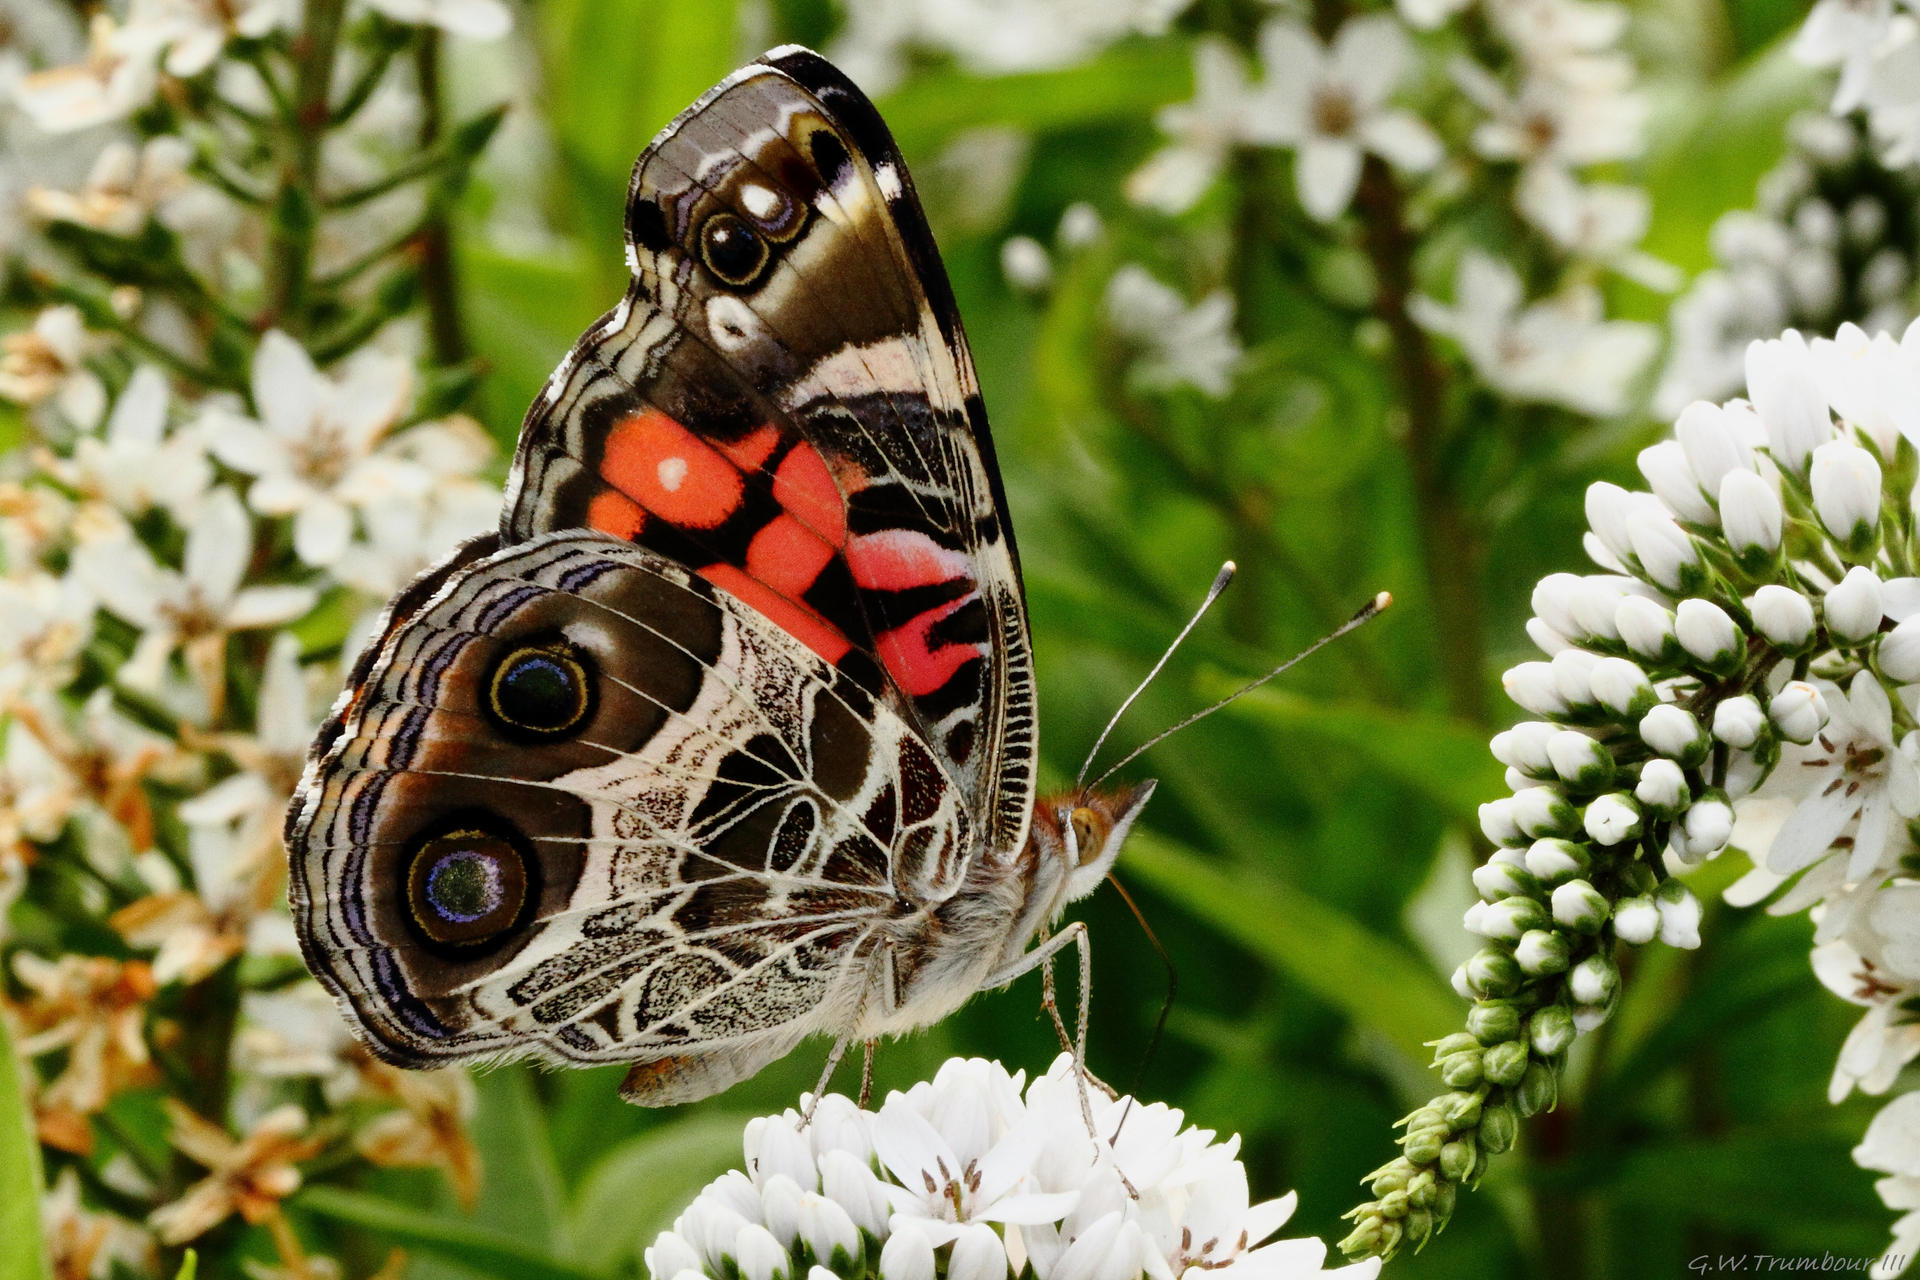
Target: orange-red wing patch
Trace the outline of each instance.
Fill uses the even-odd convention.
[[[721,443],[716,447],[743,472],[760,469],[771,455],[780,439],[780,429],[768,422],[737,441]]]
[[[970,562],[966,554],[942,547],[927,534],[916,530],[893,528],[857,536],[847,543],[846,557],[856,583],[860,588],[897,591],[969,578]]]
[[[591,528],[631,541],[637,538],[645,523],[645,510],[623,492],[609,488],[597,493],[589,504],[586,524]]]
[[[790,599],[799,600],[812,586],[833,557],[833,548],[792,514],[782,514],[765,525],[754,537],[748,548],[745,566],[747,573]]]
[[[777,468],[773,489],[775,500],[836,548],[844,544],[846,537],[846,503],[827,465],[813,446],[803,442],[792,449]]]
[[[744,487],[741,473],[729,459],[662,412],[649,408],[624,418],[615,425],[607,437],[601,465],[602,476],[611,484],[658,517],[683,528],[706,529],[718,527],[740,506]]]
[[[814,610],[787,598],[737,566],[716,563],[699,570],[700,575],[761,613],[778,627],[806,645],[830,664],[837,664],[852,646],[844,634]]]
[[[930,646],[931,627],[959,608],[970,596],[922,612],[909,622],[877,637],[876,645],[881,662],[902,690],[911,697],[925,697],[942,688],[967,661],[980,655],[979,646],[969,644],[942,643],[938,648]]]

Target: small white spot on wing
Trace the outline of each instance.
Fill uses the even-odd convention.
[[[688,474],[688,464],[685,458],[676,455],[661,459],[657,467],[657,477],[662,487],[669,492],[675,492]]]
[[[742,203],[749,213],[759,219],[766,220],[775,217],[785,203],[779,193],[766,186],[756,183],[748,183],[741,188],[740,195]]]
[[[706,317],[713,342],[723,351],[731,352],[740,350],[760,336],[761,328],[758,318],[742,299],[723,293],[710,298],[706,305]]]
[[[890,161],[876,166],[873,171],[876,183],[883,195],[890,200],[898,199],[902,195],[903,187],[898,170]]]

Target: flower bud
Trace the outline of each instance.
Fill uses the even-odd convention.
[[[1545,1062],[1533,1061],[1529,1066],[1520,1084],[1510,1095],[1513,1106],[1522,1116],[1532,1116],[1552,1107],[1557,1100],[1557,1081],[1554,1069]]]
[[[768,1228],[783,1248],[790,1248],[799,1232],[799,1223],[803,1198],[806,1194],[792,1177],[783,1172],[762,1177],[760,1186],[761,1214]]]
[[[1438,1167],[1443,1178],[1452,1183],[1464,1182],[1471,1173],[1475,1159],[1475,1151],[1471,1141],[1453,1140],[1444,1144],[1439,1154]]]
[[[1913,615],[1899,622],[1882,640],[1878,648],[1877,663],[1880,671],[1889,679],[1900,684],[1920,682],[1920,615]]]
[[[1638,665],[1624,658],[1606,657],[1594,664],[1589,676],[1589,684],[1594,700],[1619,717],[1637,718],[1658,701],[1658,696],[1644,672]]]
[[[1543,1057],[1551,1058],[1568,1049],[1577,1034],[1570,1012],[1558,1005],[1550,1005],[1536,1011],[1529,1020],[1528,1039],[1534,1051]]]
[[[1643,944],[1651,941],[1659,931],[1660,919],[1658,908],[1651,895],[1640,895],[1624,899],[1615,905],[1613,915],[1616,936],[1623,941],[1636,944]]]
[[[1862,555],[1875,545],[1881,495],[1881,469],[1871,454],[1849,441],[1836,439],[1817,446],[1812,455],[1810,482],[1815,509],[1824,527],[1854,555]]]
[[[1752,453],[1726,418],[1726,411],[1718,405],[1705,401],[1696,401],[1682,410],[1675,422],[1674,435],[1688,465],[1700,488],[1713,495],[1722,488],[1726,476],[1737,471],[1750,475],[1753,464]]]
[[[1825,595],[1823,610],[1829,635],[1839,644],[1856,644],[1877,634],[1883,614],[1883,597],[1881,580],[1869,567],[1855,566]]]
[[[1564,730],[1548,742],[1548,755],[1555,773],[1566,783],[1584,790],[1594,790],[1607,784],[1614,772],[1613,758],[1606,747],[1585,734],[1572,730]]]
[[[1643,589],[1636,580],[1612,576],[1590,576],[1576,579],[1578,587],[1571,591],[1568,602],[1574,624],[1583,638],[1614,641],[1619,639],[1615,615],[1619,602],[1626,594]]]
[[[1561,635],[1572,637],[1580,635],[1582,630],[1576,620],[1573,608],[1573,599],[1582,586],[1582,581],[1577,575],[1562,572],[1548,575],[1535,586],[1531,599],[1532,608],[1536,616]]]
[[[1551,912],[1556,923],[1577,933],[1593,934],[1598,932],[1608,917],[1610,909],[1607,899],[1587,880],[1575,879],[1556,887],[1551,894]]]
[[[1540,886],[1536,878],[1523,868],[1504,861],[1490,861],[1473,870],[1472,880],[1482,897],[1489,902],[1516,895],[1532,897],[1540,892]]]
[[[1512,1110],[1504,1105],[1496,1105],[1483,1108],[1478,1136],[1481,1146],[1492,1154],[1500,1154],[1511,1148],[1517,1134],[1517,1120]]]
[[[1691,713],[1673,703],[1663,703],[1650,710],[1642,719],[1639,726],[1640,737],[1652,751],[1687,765],[1697,764],[1704,759],[1711,746],[1710,740]]]
[[[862,1255],[862,1246],[858,1227],[845,1207],[821,1194],[804,1195],[800,1205],[798,1234],[818,1261],[838,1275],[848,1274],[847,1268]]]
[[[1719,522],[1716,513],[1689,465],[1683,448],[1677,440],[1665,440],[1642,450],[1637,457],[1638,467],[1653,492],[1679,519],[1695,525],[1714,526]]]
[[[1544,661],[1529,661],[1506,670],[1502,678],[1503,687],[1511,700],[1531,714],[1544,717],[1564,716],[1569,710],[1568,701],[1561,695],[1551,663]]]
[[[1784,471],[1804,473],[1807,457],[1833,434],[1832,418],[1806,343],[1798,333],[1790,332],[1780,338],[1750,343],[1745,357],[1749,397],[1767,432],[1769,453]]]
[[[731,1256],[736,1263],[743,1280],[792,1280],[793,1265],[789,1254],[763,1224],[749,1222],[739,1230]]]
[[[1626,793],[1618,792],[1598,797],[1587,806],[1583,818],[1584,830],[1598,844],[1609,847],[1638,836],[1642,828],[1642,816],[1638,807]]]
[[[1444,1126],[1427,1126],[1416,1128],[1410,1126],[1402,1142],[1405,1161],[1415,1165],[1429,1165],[1438,1159],[1439,1152],[1450,1136],[1450,1129]],[[1406,1184],[1410,1179],[1409,1171],[1395,1168],[1383,1179],[1376,1179],[1372,1190],[1382,1201],[1383,1207],[1405,1202]],[[1384,1180],[1389,1188],[1383,1192],[1378,1189]]]
[[[1830,717],[1824,698],[1819,689],[1806,681],[1790,681],[1770,701],[1768,709],[1769,719],[1782,738],[1802,745],[1810,743],[1826,725]]]
[[[1575,1027],[1579,1034],[1588,1034],[1605,1023],[1611,1014],[1613,1005],[1576,1005],[1571,1012]]]
[[[1585,513],[1593,533],[1616,563],[1625,564],[1633,557],[1633,551],[1626,523],[1638,504],[1638,496],[1610,482],[1595,482],[1588,487],[1585,498]]]
[[[1463,1092],[1455,1091],[1434,1100],[1429,1106],[1436,1108],[1449,1132],[1456,1134],[1479,1124],[1485,1097],[1479,1092]],[[1513,1016],[1513,1032],[1498,1039],[1512,1039],[1518,1031],[1518,1016],[1511,1006],[1497,1006]],[[1482,1038],[1482,1044],[1498,1043],[1498,1040],[1489,1041]],[[1469,1022],[1475,1011],[1469,1010]],[[1495,1006],[1480,1006],[1487,1009]]]
[[[1749,604],[1756,629],[1771,643],[1786,652],[1795,653],[1805,648],[1813,637],[1815,621],[1811,604],[1803,595],[1779,584],[1770,584],[1759,587]]]
[[[1466,1021],[1467,1029],[1479,1039],[1483,1045],[1491,1045],[1514,1039],[1520,1032],[1520,1014],[1511,1005],[1503,1003],[1477,1003],[1468,1013]]]
[[[1557,690],[1570,707],[1577,708],[1593,705],[1594,698],[1591,687],[1591,674],[1601,660],[1599,656],[1583,649],[1569,648],[1553,655],[1548,664],[1553,673]]]
[[[676,1232],[670,1230],[661,1232],[653,1244],[644,1251],[644,1260],[648,1273],[653,1276],[678,1276],[683,1270],[702,1274],[704,1265],[700,1256],[690,1243]]]
[[[1522,935],[1515,947],[1515,960],[1523,971],[1532,976],[1541,976],[1564,971],[1571,962],[1571,948],[1566,938],[1558,932],[1547,929],[1531,929]]]
[[[1742,695],[1721,701],[1715,709],[1712,725],[1713,737],[1738,750],[1753,748],[1767,728],[1767,718],[1757,699],[1750,695]]]
[[[822,1194],[844,1208],[861,1231],[876,1238],[884,1237],[891,1211],[882,1185],[865,1158],[848,1149],[835,1148],[824,1151],[820,1158]],[[823,1111],[833,1094],[820,1102]],[[815,1123],[821,1122],[817,1113]],[[862,1134],[862,1148],[866,1145]]]
[[[1486,1049],[1482,1057],[1484,1078],[1494,1084],[1504,1087],[1516,1086],[1524,1075],[1528,1062],[1527,1046],[1520,1041],[1511,1039]]]
[[[1493,735],[1489,748],[1497,761],[1533,778],[1542,779],[1553,776],[1554,770],[1546,748],[1549,740],[1563,729],[1559,726],[1545,721],[1526,721]]]
[[[1505,797],[1479,805],[1477,812],[1482,832],[1489,841],[1497,846],[1514,846],[1527,844],[1529,838],[1524,836],[1519,827],[1514,812],[1513,797]]]
[[[1574,1000],[1582,1004],[1603,1004],[1611,998],[1618,987],[1619,979],[1618,967],[1608,957],[1595,953],[1584,958],[1569,971],[1568,990]]]
[[[1474,990],[1469,976],[1467,964],[1462,963],[1453,970],[1449,978],[1450,986],[1458,997],[1466,1002],[1476,998],[1480,993]]]
[[[1525,865],[1542,883],[1555,884],[1574,876],[1586,875],[1592,860],[1584,847],[1571,841],[1562,839],[1543,839],[1533,843],[1525,852]]]
[[[902,1228],[893,1232],[884,1243],[879,1261],[879,1272],[883,1280],[935,1280],[935,1262],[931,1243],[920,1229],[909,1224],[902,1224]]]
[[[1682,647],[1706,669],[1717,674],[1729,674],[1738,667],[1745,650],[1744,640],[1730,616],[1716,604],[1700,598],[1690,598],[1679,602],[1675,612],[1675,636]]]
[[[1683,884],[1670,879],[1656,892],[1655,899],[1658,916],[1658,937],[1667,945],[1684,949],[1695,949],[1701,944],[1698,929],[1702,914],[1701,903]]]
[[[1438,1064],[1439,1075],[1444,1084],[1451,1089],[1472,1089],[1480,1083],[1483,1077],[1483,1054],[1477,1050],[1469,1053],[1460,1053],[1449,1056]]]
[[[1577,810],[1552,785],[1543,785],[1515,794],[1512,798],[1512,809],[1514,820],[1520,831],[1530,839],[1570,835],[1580,828],[1580,818]]]
[[[1545,926],[1549,919],[1545,906],[1531,897],[1507,897],[1496,902],[1476,904],[1477,910],[1469,908],[1468,929],[1485,937],[1514,943],[1528,930]]]
[[[1770,561],[1780,545],[1784,522],[1784,514],[1781,502],[1772,485],[1759,475],[1747,470],[1735,470],[1727,473],[1719,488],[1719,512],[1726,539],[1742,568],[1755,573]]]
[[[1723,793],[1711,792],[1689,808],[1683,821],[1673,832],[1672,847],[1681,861],[1690,865],[1697,864],[1725,849],[1731,835],[1734,818],[1733,810]]]
[[[1454,1032],[1434,1042],[1429,1042],[1429,1047],[1434,1048],[1436,1065],[1440,1060],[1455,1054],[1472,1051],[1476,1054],[1481,1050],[1478,1041],[1469,1034],[1462,1032]]]
[[[1700,582],[1703,576],[1696,547],[1687,533],[1669,517],[1642,509],[1628,518],[1627,531],[1636,558],[1649,580],[1667,592],[1678,594],[1689,592]]]
[[[962,1224],[953,1242],[945,1275],[947,1280],[1006,1280],[1008,1273],[1008,1256],[997,1232],[983,1221]]]
[[[1648,810],[1660,817],[1673,817],[1690,802],[1690,792],[1684,772],[1674,761],[1663,758],[1653,758],[1644,763],[1635,792],[1635,798]]]
[[[1575,645],[1571,639],[1555,630],[1537,617],[1528,619],[1524,625],[1525,633],[1539,651],[1550,657]]]
[[[1615,612],[1616,628],[1622,641],[1638,656],[1649,661],[1662,659],[1674,642],[1674,620],[1672,615],[1657,602],[1641,596],[1627,596],[1620,601]]]

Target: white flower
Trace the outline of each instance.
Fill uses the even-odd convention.
[[[1127,179],[1128,198],[1170,214],[1181,213],[1193,205],[1217,177],[1233,147],[1246,139],[1250,100],[1248,80],[1242,55],[1229,43],[1219,37],[1202,37],[1194,46],[1194,98],[1188,102],[1164,106],[1156,116],[1157,127],[1172,140]]]
[[[1526,76],[1517,95],[1509,92],[1489,71],[1462,57],[1451,64],[1452,75],[1464,94],[1489,114],[1471,136],[1475,151],[1489,159],[1578,168],[1639,155],[1646,110],[1644,101],[1626,90],[1632,67],[1613,63],[1595,65],[1622,70],[1587,84],[1570,84],[1562,77],[1536,74]]]
[[[1597,417],[1618,414],[1627,407],[1633,383],[1658,346],[1658,331],[1645,323],[1604,320],[1599,295],[1589,287],[1571,287],[1556,298],[1524,305],[1524,292],[1518,273],[1508,264],[1472,248],[1463,257],[1457,274],[1454,305],[1448,306],[1420,294],[1411,301],[1410,311],[1423,327],[1458,340],[1475,372],[1496,390],[1516,400],[1559,404]]]
[[[1441,156],[1441,144],[1430,128],[1410,111],[1389,109],[1384,105],[1404,73],[1411,55],[1404,31],[1392,16],[1378,14],[1349,19],[1335,35],[1331,48],[1324,46],[1304,24],[1286,19],[1272,19],[1260,30],[1259,45],[1264,71],[1263,85],[1248,109],[1247,126],[1253,141],[1296,148],[1295,181],[1301,204],[1312,216],[1325,222],[1345,211],[1358,185],[1365,153],[1373,153],[1400,167],[1418,172],[1432,167]]]
[[[1514,197],[1519,211],[1567,254],[1600,263],[1652,289],[1670,293],[1683,279],[1677,268],[1638,250],[1650,223],[1651,198],[1640,188],[1610,183],[1580,184],[1568,170],[1552,165],[1534,165],[1523,171]]]
[[[169,75],[185,78],[198,75],[212,65],[233,37],[260,38],[281,27],[292,26],[297,12],[293,0],[132,0],[122,37],[128,44],[145,49],[166,49],[163,67]]]
[[[1838,115],[1858,108],[1865,93],[1868,69],[1892,19],[1892,0],[1819,0],[1796,34],[1791,48],[1798,60],[1818,68],[1839,65],[1841,69],[1831,109]]]
[[[1920,772],[1906,749],[1894,741],[1890,700],[1877,679],[1865,672],[1856,676],[1847,692],[1827,681],[1812,681],[1832,715],[1826,726],[1809,745],[1788,747],[1783,754],[1772,793],[1798,795],[1799,805],[1764,853],[1765,866],[1776,874],[1790,874],[1825,858],[1849,825],[1857,822],[1846,864],[1848,882],[1858,882],[1882,865],[1892,840],[1895,817],[1910,818],[1920,814]],[[1759,861],[1761,850],[1750,850]]]
[[[1187,383],[1214,397],[1225,396],[1244,352],[1233,330],[1234,301],[1226,291],[1216,291],[1189,307],[1175,290],[1152,277],[1144,268],[1128,263],[1115,272],[1107,287],[1104,304],[1110,328],[1139,345],[1141,351],[1132,370],[1143,386],[1160,389]]]
[[[48,469],[81,494],[106,503],[129,517],[159,506],[181,521],[191,518],[212,480],[213,470],[199,433],[191,428],[167,431],[171,396],[165,376],[153,366],[140,366],[118,396],[99,436],[85,435],[76,441],[71,459],[48,458]]]
[[[1784,513],[1779,496],[1770,483],[1752,471],[1736,469],[1728,472],[1720,483],[1718,510],[1730,547],[1738,553],[1751,550],[1770,555],[1778,548],[1783,531]]]
[[[1879,890],[1866,910],[1854,913],[1852,923],[1841,937],[1815,947],[1811,958],[1815,974],[1832,993],[1867,1010],[1843,1044],[1829,1088],[1829,1100],[1838,1104],[1856,1088],[1868,1094],[1886,1093],[1904,1066],[1920,1055],[1920,1025],[1906,1005],[1920,990],[1920,927],[1920,885],[1906,884]]]
[[[73,306],[61,305],[41,310],[28,330],[0,338],[0,397],[28,405],[49,404],[68,424],[91,429],[106,410],[107,395],[99,379],[84,363],[98,349],[99,341],[87,332],[79,312]]]
[[[1292,1280],[1324,1274],[1325,1245],[1310,1239],[1268,1241],[1290,1216],[1295,1198],[1253,1204],[1234,1140],[1220,1142],[1167,1106],[1091,1094],[1095,1130],[1090,1135],[1082,1110],[1082,1083],[1066,1054],[1021,1094],[1021,1079],[993,1062],[949,1060],[932,1081],[889,1096],[877,1112],[860,1111],[840,1096],[824,1097],[805,1131],[794,1111],[750,1123],[745,1147],[750,1176],[731,1172],[709,1186],[646,1251],[649,1271],[656,1276],[798,1275],[801,1247],[821,1258],[837,1245],[853,1252],[856,1226],[876,1237],[882,1280],[988,1280],[1030,1272],[1038,1280],[1195,1280],[1223,1270],[1253,1280]],[[1357,1280],[1371,1280],[1378,1262],[1338,1271]]]
[[[1878,464],[1866,450],[1845,440],[1831,440],[1813,449],[1810,471],[1810,481],[1816,511],[1827,530],[1843,542],[1857,542],[1870,536],[1879,518],[1881,470]]]
[[[26,696],[60,689],[72,682],[77,670],[77,661],[91,634],[95,606],[92,595],[75,578],[36,573],[0,579],[0,713],[13,706]]]
[[[1883,1107],[1870,1124],[1863,1140],[1852,1152],[1855,1162],[1863,1167],[1892,1175],[1876,1182],[1876,1189],[1889,1208],[1908,1210],[1893,1226],[1894,1242],[1869,1273],[1873,1280],[1887,1280],[1900,1273],[1920,1249],[1920,1093],[1908,1092]]]
[[[306,613],[318,598],[313,587],[289,585],[241,586],[254,543],[249,520],[230,488],[212,490],[187,532],[182,569],[158,566],[149,551],[125,532],[83,544],[75,554],[76,571],[106,610],[143,629],[141,637],[119,676],[131,689],[157,688],[169,657],[179,649],[204,690],[216,697],[225,684],[222,669],[226,638],[232,632],[280,625]]]
[[[92,22],[88,52],[85,61],[28,75],[14,86],[14,100],[37,126],[50,132],[70,132],[121,119],[151,100],[157,86],[157,49],[134,40],[106,14],[96,14]]]
[[[1855,644],[1862,642],[1877,632],[1883,617],[1883,598],[1882,585],[1878,575],[1865,566],[1853,566],[1825,596],[1823,611],[1829,634],[1842,643]]]
[[[258,422],[227,411],[211,413],[207,426],[212,450],[223,462],[254,477],[247,500],[260,515],[293,516],[294,549],[304,562],[321,567],[335,563],[353,538],[355,513],[377,503],[421,501],[431,487],[431,473],[402,455],[389,438],[413,394],[412,370],[405,360],[364,347],[347,360],[337,380],[320,373],[299,343],[274,330],[263,336],[252,369],[253,398],[261,416]]]

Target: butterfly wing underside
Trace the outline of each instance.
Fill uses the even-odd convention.
[[[916,734],[899,717],[801,643],[699,576],[642,548],[589,531],[563,531],[485,555],[460,567],[383,640],[290,821],[295,907],[310,966],[348,1005],[380,1055],[407,1066],[523,1053],[572,1062],[655,1062],[633,1082],[654,1103],[701,1095],[753,1072],[808,1034],[846,1024],[865,992],[876,934],[900,895],[893,881],[931,872],[903,867],[903,849],[934,861],[956,859],[969,838],[967,817]],[[585,674],[578,702],[552,699],[554,667]]]

